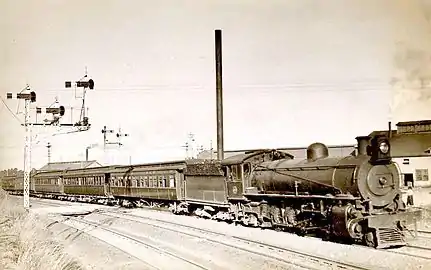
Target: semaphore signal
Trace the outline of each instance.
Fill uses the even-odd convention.
[[[7,99],[14,99],[25,100],[24,112],[25,120],[23,125],[25,129],[24,164],[23,194],[24,208],[28,211],[30,206],[29,195],[31,160],[31,126],[60,126],[79,127],[76,132],[89,130],[90,126],[88,119],[85,115],[85,96],[87,88],[92,90],[94,87],[94,82],[92,79],[88,79],[86,74],[83,78],[76,82],[74,82],[75,86],[84,88],[84,93],[82,97],[82,104],[80,120],[76,123],[60,123],[59,121],[65,114],[65,107],[62,105],[58,106],[58,101],[55,102],[56,106],[42,107],[36,107],[36,115],[43,113],[52,115],[54,120],[47,120],[43,123],[37,123],[37,117],[36,119],[36,123],[30,123],[30,103],[36,102],[36,92],[30,90],[30,86],[28,85],[21,91],[18,93],[13,93],[9,92],[5,95]],[[72,82],[65,82],[66,89],[67,88],[72,86]],[[48,148],[50,151],[50,144]]]
[[[7,99],[12,99],[15,97],[17,99],[24,100],[25,104],[24,110],[25,120],[23,125],[25,126],[25,135],[24,158],[24,177],[23,182],[24,180],[23,186],[24,208],[29,211],[29,194],[30,174],[31,166],[30,162],[31,154],[31,146],[30,142],[31,134],[29,119],[30,119],[29,114],[30,103],[36,102],[36,94],[33,90],[31,92],[28,84],[25,89],[15,95],[12,93],[7,93]]]
[[[78,128],[78,132],[81,131],[85,131],[89,129],[91,125],[89,122],[89,118],[86,115],[85,105],[85,101],[86,93],[88,89],[93,90],[94,88],[94,80],[89,78],[88,79],[87,70],[86,73],[82,78],[77,81],[74,82],[70,81],[65,81],[65,88],[72,88],[72,84],[74,86],[75,90],[75,98],[79,98],[76,94],[76,88],[83,88],[83,94],[81,98],[82,102],[80,117],[79,121],[77,123],[70,125]]]

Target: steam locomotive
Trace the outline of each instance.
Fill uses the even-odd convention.
[[[30,187],[32,196],[103,203],[117,203],[123,206],[139,206],[144,205],[168,207],[175,214],[195,215],[207,218],[226,221],[256,227],[295,231],[299,234],[314,233],[328,239],[355,242],[377,248],[406,245],[405,234],[406,226],[421,217],[421,212],[407,210],[401,198],[400,186],[400,173],[396,163],[391,160],[389,140],[385,136],[377,135],[373,137],[357,137],[358,145],[358,153],[343,157],[328,157],[328,147],[318,142],[308,146],[306,159],[296,159],[290,154],[273,149],[248,152],[230,157],[220,161],[195,159],[125,166],[110,166],[87,169],[39,172],[33,175]],[[22,179],[3,179],[2,186],[8,191],[18,193],[22,192]]]

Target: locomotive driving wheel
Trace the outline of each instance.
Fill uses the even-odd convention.
[[[285,223],[291,225],[295,225],[296,223],[296,213],[294,209],[290,207],[286,207],[284,213],[284,217]]]

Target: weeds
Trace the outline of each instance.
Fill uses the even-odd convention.
[[[16,204],[16,201],[12,201],[4,190],[0,189],[0,269],[4,269],[37,270],[41,269],[60,270],[76,270],[85,269],[75,259],[70,257],[64,252],[61,243],[56,242],[46,227],[49,222],[37,216],[29,214],[21,206]]]

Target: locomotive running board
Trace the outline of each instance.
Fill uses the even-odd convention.
[[[368,227],[373,228],[392,228],[397,225],[397,221],[402,221],[404,226],[414,224],[419,221],[422,215],[422,211],[418,210],[409,210],[404,212],[398,212],[394,214],[387,214],[373,215],[365,217],[368,223]]]
[[[304,198],[308,199],[312,198],[317,199],[325,199],[325,200],[329,199],[344,200],[359,200],[362,198],[350,196],[335,196],[315,195],[305,195],[285,194],[271,194],[263,193],[257,194],[247,193],[243,195],[247,197],[249,196],[254,197],[260,197],[265,196],[275,198]]]

